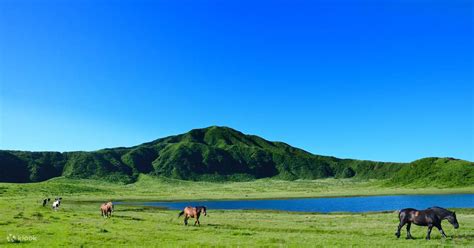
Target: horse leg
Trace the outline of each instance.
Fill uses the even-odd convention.
[[[185,216],[184,221],[185,226],[189,225],[188,224],[188,218],[189,217]]]
[[[411,222],[407,223],[407,229],[406,227],[407,231],[407,239],[412,239],[413,238],[410,231],[411,227],[411,223],[409,223]]]
[[[402,228],[406,223],[405,220],[400,220],[400,222],[396,233],[395,234],[398,239],[400,236],[400,232]]]
[[[447,236],[442,228],[441,224],[440,224],[436,226],[444,238],[447,238]]]
[[[430,224],[429,223],[428,228],[426,239],[429,240],[430,240],[430,236],[433,226],[434,225]]]

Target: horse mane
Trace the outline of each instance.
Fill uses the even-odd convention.
[[[205,206],[196,206],[196,208],[195,206],[196,210],[204,209],[206,212],[207,210]]]
[[[452,215],[455,213],[447,209],[440,207],[436,206],[432,206],[434,207],[427,208],[433,210],[436,214],[442,218],[446,218],[444,217]]]
[[[439,210],[451,213],[453,213],[453,212],[447,209],[437,206],[433,206],[433,207],[428,208],[434,210]]]

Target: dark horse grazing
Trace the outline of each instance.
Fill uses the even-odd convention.
[[[447,219],[449,223],[453,225],[455,229],[459,228],[455,212],[452,212],[446,209],[439,207],[432,207],[425,210],[418,210],[411,208],[403,209],[399,211],[399,219],[400,221],[397,232],[395,234],[399,239],[400,235],[400,231],[403,226],[407,223],[407,239],[412,239],[410,231],[411,223],[421,226],[427,226],[428,228],[426,239],[429,240],[432,228],[435,227],[439,230],[443,237],[446,238],[446,235],[443,230],[441,224],[442,220]]]
[[[44,199],[43,200],[43,204],[42,204],[44,208],[49,201],[50,201],[50,198],[46,198]]]
[[[111,217],[113,209],[115,208],[113,208],[113,204],[112,202],[109,202],[102,204],[100,208],[101,212],[101,216],[106,217],[104,218]]]
[[[191,218],[196,218],[196,220],[194,224],[195,226],[196,224],[200,225],[200,224],[199,218],[202,212],[205,215],[203,216],[207,216],[206,207],[204,206],[197,206],[195,207],[188,207],[184,208],[184,210],[179,213],[178,218],[182,216],[184,213],[184,224],[187,225],[188,223],[188,219]]]

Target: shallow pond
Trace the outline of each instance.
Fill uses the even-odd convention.
[[[380,196],[343,197],[325,198],[305,198],[283,199],[242,200],[222,200],[200,201],[151,202],[117,202],[117,204],[121,204],[147,206],[162,207],[170,209],[182,209],[187,206],[205,206],[209,209],[225,209],[229,210],[248,209],[271,210],[291,211],[312,212],[359,212],[382,211],[388,211],[397,210],[410,207],[410,208],[423,209],[433,206],[438,206],[446,208],[474,208],[474,194],[445,194],[443,195],[402,195]]]

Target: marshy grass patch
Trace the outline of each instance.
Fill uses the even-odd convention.
[[[44,216],[41,212],[34,212],[31,216],[37,219],[37,220],[41,220],[45,217]]]

